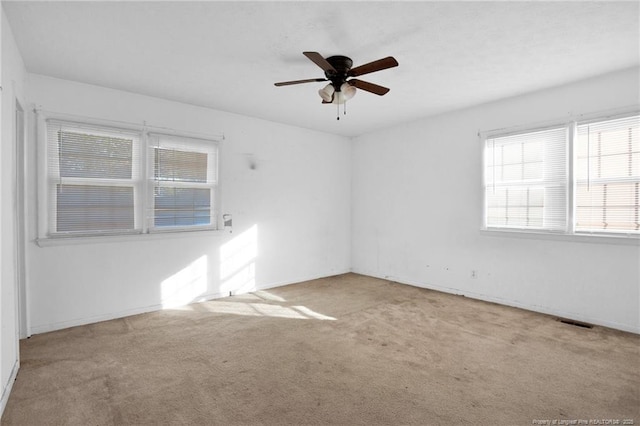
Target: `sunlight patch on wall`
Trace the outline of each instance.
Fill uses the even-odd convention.
[[[198,297],[206,293],[207,289],[208,273],[208,267],[207,256],[203,255],[178,272],[166,279],[161,284],[161,301],[163,308],[172,308],[185,305],[198,300]]]
[[[244,293],[256,290],[256,283],[255,262],[257,255],[257,225],[255,225],[222,246],[220,250],[220,268],[221,290],[222,294],[236,293]]]

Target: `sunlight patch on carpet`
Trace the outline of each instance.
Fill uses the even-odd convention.
[[[337,320],[335,318],[318,313],[304,306],[285,306],[263,303],[249,303],[230,301],[221,301],[217,300],[202,304],[206,311],[214,313],[228,314],[248,316],[258,316],[297,319]]]

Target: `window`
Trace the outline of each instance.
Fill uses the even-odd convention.
[[[193,227],[210,226],[215,223],[215,192],[217,181],[217,163],[215,146],[209,141],[174,137],[163,135],[150,135],[150,157],[152,161],[151,176],[152,191],[153,195],[151,221],[150,227],[157,229],[188,226]]]
[[[486,227],[495,227],[552,230],[562,230],[566,225],[566,189],[567,173],[565,165],[566,161],[566,128],[555,128],[535,132],[497,137],[485,140],[485,173]]]
[[[575,148],[576,155],[575,172],[576,223],[575,228],[577,232],[609,232],[638,233],[640,229],[639,210],[640,188],[640,134],[638,122],[639,116],[620,119],[578,124]]]
[[[46,121],[46,212],[46,230],[43,236],[49,237],[139,233],[173,230],[215,229],[217,222],[217,145],[215,141],[157,134],[150,134],[140,131],[51,119]]]
[[[48,157],[48,196],[49,228],[51,234],[119,233],[139,231],[141,227],[140,220],[136,216],[135,198],[139,189],[139,135],[135,133],[52,120],[47,123]]]
[[[499,134],[485,139],[484,154],[484,225],[486,229],[552,232],[566,234],[609,234],[640,235],[639,213],[640,205],[640,115],[573,123],[567,125],[510,134]]]

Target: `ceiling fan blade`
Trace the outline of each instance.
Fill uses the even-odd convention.
[[[348,81],[350,85],[362,90],[364,90],[381,96],[387,93],[390,89],[385,87],[364,81],[356,79],[352,79]]]
[[[321,78],[316,78],[314,79],[310,79],[291,81],[281,82],[275,83],[275,86],[279,86],[277,87],[283,86],[299,84],[303,83],[318,82],[327,81],[327,79]]]
[[[357,67],[350,69],[347,74],[349,76],[358,76],[382,70],[398,66],[398,62],[392,57],[390,56],[385,58],[374,61]]]
[[[324,57],[317,52],[303,52],[303,54],[317,65],[326,72],[337,73],[335,69]]]

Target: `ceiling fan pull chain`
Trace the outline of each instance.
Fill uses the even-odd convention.
[[[339,103],[336,103],[337,107],[337,120],[340,120],[339,111]]]

